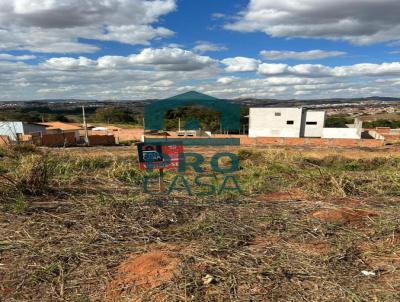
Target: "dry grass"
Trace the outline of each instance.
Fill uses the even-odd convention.
[[[166,249],[180,260],[174,272],[153,287],[138,289],[137,284],[121,284],[112,301],[400,301],[400,200],[399,177],[400,154],[393,150],[389,153],[355,150],[342,156],[335,151],[318,153],[314,150],[246,149],[240,151],[241,169],[237,174],[244,196],[187,197],[177,194],[169,198],[169,205],[156,206],[163,198],[141,194],[142,172],[136,168],[133,148],[100,148],[61,150],[46,153],[39,150],[5,150],[0,153],[0,179],[1,197],[0,227],[0,301],[103,301],[118,271],[118,266],[132,255],[140,255]],[[317,211],[334,212],[344,208],[354,216],[326,221],[312,215]],[[360,211],[377,213],[362,219],[353,219]],[[173,173],[167,173],[166,178],[170,180]],[[373,275],[367,277],[363,271]],[[205,152],[210,156],[212,149]]]

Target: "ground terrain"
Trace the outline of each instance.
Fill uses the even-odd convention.
[[[392,146],[376,149],[232,148],[191,148],[187,151],[200,153],[209,158],[216,152],[235,152],[240,156],[240,171],[236,172],[243,194],[233,192],[221,195],[189,197],[183,192],[166,197],[142,194],[143,172],[137,169],[135,146],[103,148],[41,149],[18,147],[0,150],[0,301],[130,301],[395,301],[400,299],[400,147]],[[170,182],[175,173],[166,172],[166,182]],[[195,174],[190,170],[186,175],[190,181]]]

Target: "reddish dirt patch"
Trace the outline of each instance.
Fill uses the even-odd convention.
[[[118,267],[116,275],[114,279],[109,285],[105,301],[130,301],[132,302],[141,301],[140,295],[147,291],[152,289],[172,279],[177,270],[177,266],[180,262],[179,258],[174,254],[170,252],[160,251],[152,251],[141,255],[132,255]],[[123,297],[131,297],[131,300],[123,300]],[[162,300],[162,297],[158,297],[156,300]]]
[[[344,223],[359,222],[368,217],[378,216],[379,215],[375,212],[363,210],[357,210],[351,209],[342,208],[338,209],[327,209],[315,212],[312,215],[315,217],[328,222],[340,222]]]
[[[305,194],[300,190],[290,190],[292,191],[280,192],[276,192],[260,195],[256,198],[256,200],[261,201],[275,202],[286,201],[300,201],[305,199]]]
[[[335,199],[334,200],[330,200],[331,203],[340,205],[350,207],[356,207],[360,205],[361,203],[361,201],[357,199],[345,197],[341,198]]]

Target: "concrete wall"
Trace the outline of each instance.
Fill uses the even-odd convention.
[[[300,137],[300,132],[302,120],[302,108],[250,108],[249,119],[249,137]],[[294,124],[288,124],[288,121],[292,121]]]
[[[322,137],[323,138],[328,138],[347,139],[360,139],[361,137],[361,133],[359,133],[359,129],[357,128],[323,128]]]
[[[76,141],[79,141],[80,137],[80,131],[78,130],[70,130],[54,129],[48,129],[44,132],[46,132],[46,134],[56,134],[69,133],[73,133],[75,137]]]
[[[362,125],[363,127],[363,123],[360,119],[356,118],[355,119],[353,124],[347,124],[345,125],[349,128],[356,128],[357,130],[357,134],[361,139],[361,135],[363,131]]]
[[[65,147],[76,146],[76,139],[74,133],[60,133],[56,134],[43,134],[40,140],[40,145],[50,147]]]
[[[116,140],[114,136],[115,135],[88,135],[89,143],[90,146],[112,146],[116,144]]]
[[[245,135],[213,135],[213,140],[206,138],[192,138],[172,137],[168,137],[167,141],[172,142],[177,141],[182,142],[186,145],[197,145],[195,146],[204,145],[224,145],[226,146],[231,145],[252,146],[297,146],[302,147],[306,146],[319,147],[363,147],[374,148],[384,146],[384,140],[366,139],[334,139],[312,138],[293,138],[271,137],[263,137],[251,138]],[[165,141],[165,138],[154,136],[145,136],[147,137],[141,141],[154,142],[158,142]]]
[[[386,137],[374,130],[370,130],[369,129],[368,134],[375,139],[379,139],[384,140],[385,138]]]
[[[322,137],[324,124],[325,124],[325,111],[306,111],[305,113],[304,126],[304,137],[313,137],[318,138]]]
[[[251,138],[244,136],[240,136],[240,145],[245,146],[264,146],[268,145],[275,146],[301,146],[324,147],[330,147],[353,148],[361,147],[370,148],[376,148],[384,146],[384,140],[364,139],[334,139],[312,138],[277,138],[267,137]]]

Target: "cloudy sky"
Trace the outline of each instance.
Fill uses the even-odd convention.
[[[375,96],[400,96],[400,0],[337,0],[333,1],[311,0],[79,0],[0,0],[0,101],[15,100],[61,98],[108,99],[129,99],[162,98],[190,90],[196,90],[224,98],[247,97],[289,99]]]

